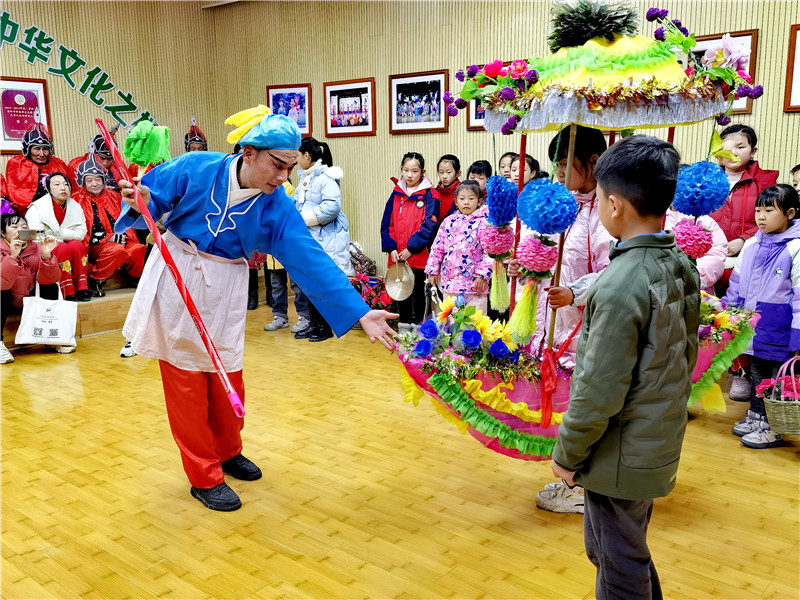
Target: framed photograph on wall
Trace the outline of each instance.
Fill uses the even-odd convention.
[[[365,136],[376,135],[375,88],[375,78],[366,78],[323,83],[325,101],[326,137]]]
[[[750,56],[748,72],[752,80],[755,81],[755,72],[758,31],[757,29],[729,32],[733,42],[750,49]],[[692,51],[693,57],[698,64],[707,50],[712,47],[722,45],[723,34],[714,34],[712,35],[696,36],[697,43],[695,47]],[[734,101],[732,107],[733,114],[748,114],[752,112],[752,99],[748,98],[742,98]]]
[[[391,134],[447,132],[449,125],[449,119],[444,109],[443,96],[448,89],[448,70],[433,71],[395,75],[389,77],[390,125],[389,129]]]
[[[789,50],[787,64],[786,83],[784,103],[784,112],[800,111],[800,24],[794,24],[790,28]]]
[[[266,86],[267,104],[273,114],[278,114],[290,117],[297,123],[302,135],[306,137],[312,135],[311,84],[298,84],[296,85]]]
[[[2,76],[0,80],[0,111],[2,115],[2,138],[0,146],[3,154],[19,154],[22,150],[22,139],[29,126],[34,123],[34,114],[38,108],[41,122],[52,132],[47,86],[46,80],[10,77]]]
[[[469,102],[467,116],[467,122],[466,129],[469,131],[484,131],[485,114],[485,109],[481,104],[480,99],[474,99]]]

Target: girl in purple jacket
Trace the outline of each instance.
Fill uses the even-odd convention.
[[[744,419],[734,425],[733,433],[742,437],[742,444],[748,447],[759,449],[781,446],[785,443],[780,434],[772,432],[767,421],[763,400],[756,396],[756,388],[763,380],[776,377],[778,369],[791,355],[800,351],[800,221],[794,219],[800,211],[798,195],[790,185],[780,184],[765,188],[757,198],[755,207],[756,223],[759,230],[755,236],[746,241],[736,261],[724,301],[728,304],[742,305],[761,313],[761,318],[755,329],[756,333],[746,353],[750,356],[752,381],[750,407]]]

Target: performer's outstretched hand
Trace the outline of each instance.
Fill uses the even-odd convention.
[[[397,333],[387,324],[387,320],[399,318],[399,315],[382,310],[371,310],[362,317],[359,321],[365,333],[373,343],[378,339],[389,351],[394,349],[393,339]]]
[[[133,185],[129,182],[125,180],[120,180],[119,183],[121,189],[122,201],[131,207],[137,209],[136,203],[134,198],[133,189]],[[145,204],[149,204],[150,196],[150,191],[148,187],[140,185],[141,177],[134,177],[133,180],[139,190],[140,193]]]

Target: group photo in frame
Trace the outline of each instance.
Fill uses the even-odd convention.
[[[267,100],[267,105],[274,114],[287,116],[296,122],[303,137],[312,136],[311,84],[297,84],[293,85],[266,86]]]
[[[485,113],[485,107],[483,107],[478,99],[474,99],[469,102],[466,123],[466,129],[469,131],[484,131]]]
[[[34,116],[38,108],[40,121],[50,130],[50,112],[46,80],[1,76],[0,81],[0,111],[2,115],[2,140],[0,146],[3,154],[19,154],[22,150],[22,139],[28,128],[35,122]]]
[[[784,102],[784,112],[793,112],[800,111],[800,24],[795,24],[790,27],[788,60],[787,63],[786,82]]]
[[[732,41],[737,44],[749,49],[750,53],[748,72],[752,81],[755,81],[755,70],[757,55],[758,29],[753,29],[734,32],[729,33]],[[701,60],[703,56],[708,49],[722,44],[723,33],[707,35],[696,36],[697,43],[695,47],[692,51],[693,58],[697,64],[701,64]],[[748,97],[734,100],[732,107],[732,113],[737,114],[750,114],[752,111],[752,99]]]
[[[324,96],[325,100],[326,137],[370,136],[376,134],[375,85],[375,78],[365,78],[323,83]]]
[[[448,70],[433,71],[393,75],[389,79],[389,100],[390,134],[446,132],[449,126],[449,119],[444,109],[443,95],[448,89]]]

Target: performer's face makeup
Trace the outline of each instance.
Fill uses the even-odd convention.
[[[46,164],[49,159],[50,151],[48,147],[44,146],[32,146],[30,150],[30,157],[33,162],[37,164]]]
[[[268,194],[272,193],[286,181],[297,163],[297,150],[264,150],[258,151],[247,145],[243,152],[243,164],[240,176],[243,187],[259,189]]]

